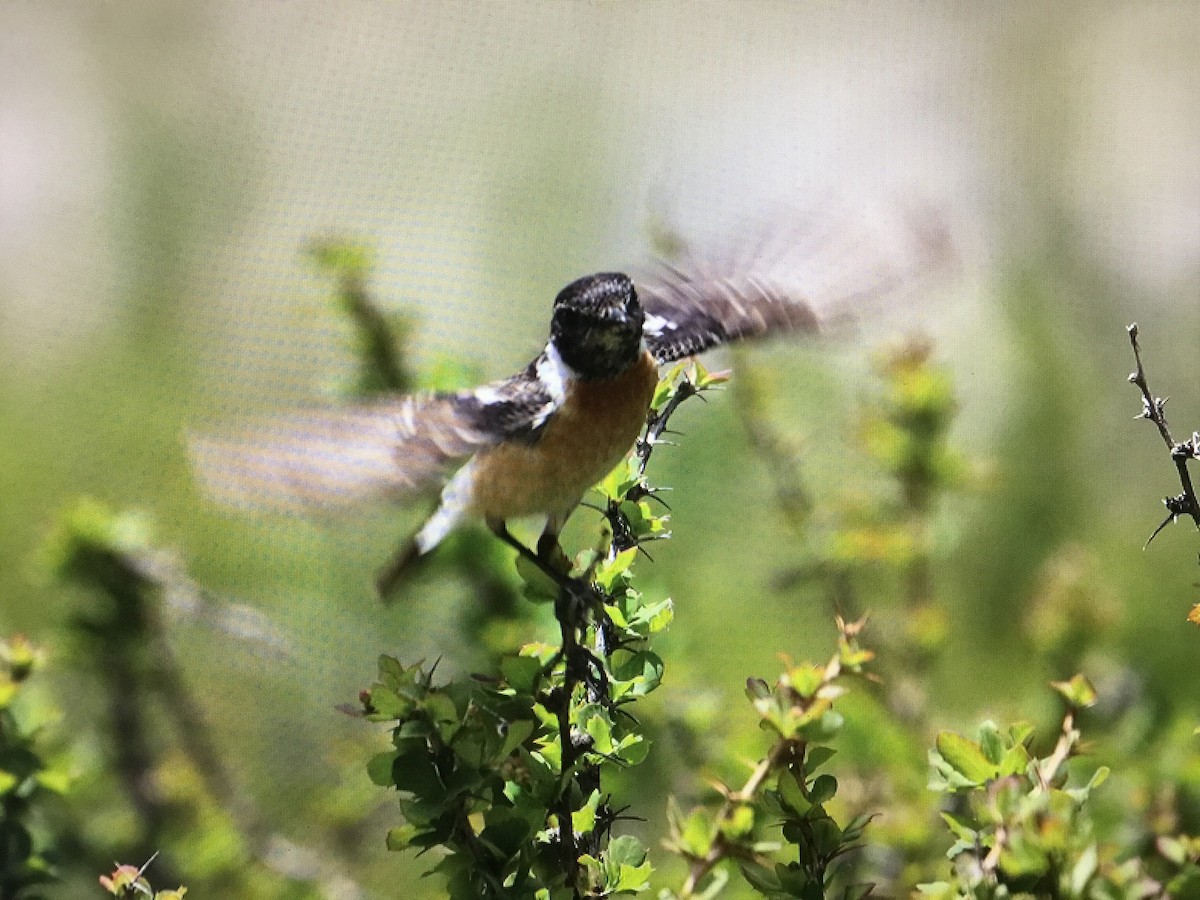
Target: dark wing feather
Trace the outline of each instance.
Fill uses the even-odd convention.
[[[789,332],[814,333],[858,317],[865,309],[905,289],[954,257],[942,219],[929,209],[888,208],[884,210],[844,209],[815,220],[809,218],[796,227],[770,230],[757,241],[745,241],[731,252],[703,255],[687,252],[679,262],[661,265],[657,276],[638,283],[638,293],[647,316],[645,334],[648,348],[660,363],[668,363],[734,340]]]
[[[514,377],[469,391],[411,396],[362,405],[299,410],[275,421],[218,436],[193,435],[188,448],[198,478],[211,498],[229,505],[286,512],[334,510],[382,499],[402,499],[428,490],[442,480],[454,463],[481,449],[508,440],[534,441],[560,402],[539,380],[534,365]]]

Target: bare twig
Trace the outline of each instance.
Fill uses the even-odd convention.
[[[1143,410],[1136,418],[1147,418],[1155,424],[1168,449],[1179,476],[1182,492],[1176,496],[1164,498],[1163,502],[1169,512],[1167,516],[1146,542],[1146,546],[1169,524],[1182,515],[1190,516],[1200,530],[1200,506],[1187,465],[1187,460],[1200,458],[1200,434],[1193,433],[1191,440],[1177,443],[1173,440],[1165,416],[1165,404],[1169,398],[1155,397],[1149,390],[1138,342],[1138,326],[1134,323],[1127,328],[1137,367],[1129,377],[1128,381],[1138,387],[1142,395]]]

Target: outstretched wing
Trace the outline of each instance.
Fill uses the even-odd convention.
[[[881,210],[847,209],[823,218],[819,225],[810,220],[800,227],[772,230],[757,241],[742,242],[732,253],[702,255],[687,251],[678,262],[661,264],[658,275],[636,285],[646,315],[645,334],[648,349],[661,364],[671,362],[737,339],[762,337],[785,332],[816,332],[857,317],[867,308],[901,291],[954,257],[947,232],[934,210],[907,208]]]
[[[538,377],[546,363],[544,355],[516,376],[468,391],[410,396],[368,404],[297,411],[273,422],[216,436],[192,435],[188,449],[200,482],[213,499],[229,505],[286,512],[309,512],[350,507],[374,500],[401,499],[421,493],[442,481],[453,464],[481,449],[508,440],[535,441],[563,400],[555,380]]]

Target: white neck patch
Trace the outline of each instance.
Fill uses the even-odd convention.
[[[568,382],[578,378],[578,374],[562,360],[553,339],[550,339],[536,365],[536,372],[539,379],[557,402],[562,402],[566,396],[566,389]]]

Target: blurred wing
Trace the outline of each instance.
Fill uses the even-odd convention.
[[[189,440],[190,457],[199,480],[212,499],[228,505],[285,512],[306,512],[344,508],[382,499],[400,500],[424,492],[442,480],[455,462],[505,440],[534,440],[562,401],[541,385],[533,365],[520,375],[470,391],[399,398],[368,405],[299,411],[262,426],[219,436],[194,435]]]
[[[667,363],[731,341],[788,332],[813,333],[858,317],[863,311],[910,286],[955,257],[943,222],[932,209],[891,208],[884,210],[847,209],[824,218],[820,224],[811,220],[791,229],[775,229],[729,253],[701,256],[687,251],[678,263],[662,264],[659,275],[637,286],[646,317],[645,334],[648,348],[660,363]]]

